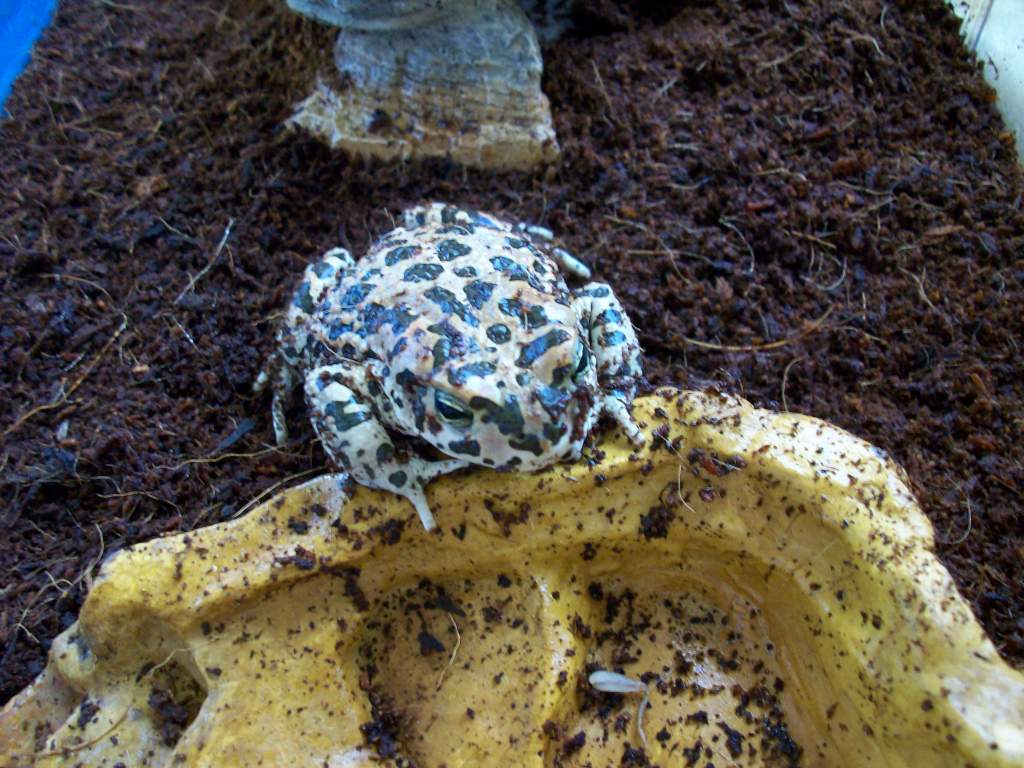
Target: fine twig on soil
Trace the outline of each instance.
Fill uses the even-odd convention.
[[[57,408],[67,403],[71,396],[90,374],[98,362],[127,327],[128,317],[122,313],[122,320],[120,326],[91,360],[82,373],[71,386],[51,402],[36,406],[20,416],[15,422],[4,430],[0,437],[5,438],[22,427],[28,420],[39,413]]]
[[[750,257],[750,264],[746,271],[749,274],[753,274],[756,266],[755,253],[751,245],[738,227],[727,219],[723,217],[719,219],[719,223],[736,233],[746,247]]]
[[[234,458],[256,458],[271,453],[280,452],[284,452],[282,448],[277,446],[272,446],[255,451],[249,452],[232,452],[220,454],[208,457],[204,457],[185,460],[175,465],[156,465],[154,469],[177,471],[187,466],[194,464],[206,464],[217,463],[224,460]]]
[[[232,518],[233,519],[240,517],[260,503],[278,489],[287,484],[293,481],[322,471],[329,468],[325,465],[321,465],[316,467],[298,472],[284,478],[268,487],[244,504]]]
[[[824,292],[831,292],[836,290],[842,285],[846,278],[847,274],[847,261],[845,257],[840,264],[838,258],[831,254],[827,255],[835,264],[841,268],[840,276],[832,283],[827,286],[817,282],[812,276],[807,276],[803,279],[816,288]],[[819,265],[818,272],[822,271]]]
[[[234,219],[230,217],[221,238],[212,256],[204,267],[194,276],[190,278],[188,283],[185,287],[178,295],[173,303],[176,305],[180,304],[185,295],[191,291],[199,280],[206,275],[216,262],[227,243],[229,237],[234,223]]]
[[[871,43],[880,57],[885,60],[889,60],[888,56],[883,51],[876,38],[870,35],[854,31],[842,26],[838,26],[837,30],[846,35],[848,39]]]
[[[970,497],[964,492],[962,486],[957,486],[964,498],[966,504],[967,518],[967,522],[966,529],[962,535],[955,540],[944,540],[936,537],[937,541],[945,546],[957,547],[965,541],[972,531],[973,523],[973,509]]]
[[[810,182],[804,174],[782,167],[775,168],[756,172],[755,175],[760,177],[764,176],[777,175],[791,176],[805,182]]]
[[[137,12],[143,10],[136,6],[114,2],[113,0],[97,0],[100,4],[117,10],[132,11]]]
[[[102,529],[99,524],[94,522],[93,524],[98,534],[99,548],[97,555],[79,574],[75,580],[71,585],[73,588],[79,582],[84,581],[87,591],[91,592],[93,583],[92,580],[92,572],[94,568],[102,562],[105,552],[105,542]]]
[[[790,371],[794,365],[807,359],[806,357],[800,356],[790,361],[786,366],[783,373],[781,387],[781,398],[784,411],[789,412],[789,409],[786,396],[786,385]]]
[[[918,294],[924,303],[934,311],[938,311],[936,307],[927,295],[924,287],[925,271],[923,267],[921,277],[899,266],[899,271],[911,278],[917,286],[918,290]]]
[[[194,237],[172,225],[161,216],[154,217],[169,231],[177,235],[187,242],[197,247],[201,247],[202,244]]]
[[[756,69],[761,70],[775,67],[788,61],[799,54],[807,48],[807,44],[804,44],[782,56],[767,62],[763,62],[757,65]]]
[[[180,515],[182,512],[180,507],[172,501],[163,498],[153,493],[145,491],[129,491],[110,494],[97,494],[98,498],[106,499],[125,498],[137,496],[141,496],[155,501],[164,503],[169,505],[175,509]]]
[[[631,221],[612,215],[605,215],[605,219],[624,226],[630,226],[646,234],[656,240],[661,250],[631,250],[627,253],[639,255],[665,255],[669,257],[670,264],[676,274],[688,285],[693,283],[679,269],[675,259],[677,252],[669,247],[659,233],[653,232],[642,222]]]
[[[96,282],[91,280],[74,275],[55,273],[44,273],[39,276],[60,282],[66,280],[77,282],[90,286],[102,292],[110,303],[110,307],[116,307],[117,304],[109,292],[103,286]]]
[[[595,60],[591,60],[592,68],[600,91],[608,108],[608,113],[604,116],[607,121],[621,127],[615,115],[616,111],[614,107]]]
[[[699,340],[684,336],[681,338],[685,343],[702,348],[718,351],[746,353],[771,350],[783,347],[817,331],[834,310],[834,305],[830,305],[826,311],[804,329],[796,334],[785,339],[757,345],[723,345]]]
[[[653,102],[657,102],[659,100],[673,87],[678,83],[679,77],[673,77],[662,84],[655,93]]]
[[[836,250],[836,245],[813,235],[793,230],[785,230],[784,234],[794,237],[808,240],[832,251]]]

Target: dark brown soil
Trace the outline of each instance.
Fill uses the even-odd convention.
[[[65,2],[7,106],[14,118],[0,124],[0,383],[0,536],[0,700],[6,700],[41,671],[49,641],[75,618],[92,566],[111,551],[151,537],[218,522],[258,495],[322,466],[323,456],[307,428],[282,452],[270,447],[269,403],[248,394],[286,295],[308,259],[341,242],[360,252],[401,207],[435,197],[549,225],[617,290],[643,337],[650,381],[700,387],[713,382],[768,407],[784,407],[832,420],[890,452],[904,465],[935,528],[939,552],[1006,659],[1024,665],[1024,557],[1021,318],[1024,301],[1024,185],[990,91],[960,45],[955,21],[939,0],[798,3],[705,1],[694,4],[586,2],[579,34],[548,49],[546,83],[563,149],[561,164],[545,173],[506,175],[463,170],[444,162],[389,167],[347,160],[280,126],[325,62],[333,34],[288,12],[279,0],[104,2]],[[226,245],[209,266],[226,227],[234,220]]]

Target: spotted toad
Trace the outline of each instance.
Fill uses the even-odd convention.
[[[544,229],[513,226],[478,212],[436,204],[407,211],[403,226],[388,233],[357,263],[346,249],[336,248],[308,267],[288,309],[275,352],[256,383],[256,390],[271,388],[273,425],[278,443],[288,439],[284,411],[290,393],[302,380],[313,423],[330,459],[360,484],[401,494],[411,501],[428,531],[436,526],[422,488],[430,479],[474,463],[500,470],[529,471],[579,456],[586,436],[603,413],[614,419],[637,445],[644,440],[628,409],[642,374],[639,343],[627,315],[607,284],[591,282],[575,292],[568,289],[559,268],[586,280],[590,270],[563,250],[543,248]],[[390,435],[397,432],[423,439],[451,459],[432,461],[398,451]]]

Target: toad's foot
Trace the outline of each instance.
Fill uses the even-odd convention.
[[[620,426],[627,437],[634,446],[639,447],[645,444],[644,434],[634,419],[625,400],[621,397],[616,395],[609,395],[603,402],[602,406],[603,412],[614,420]]]
[[[628,316],[609,286],[602,283],[589,283],[576,294],[575,305],[587,332],[589,346],[594,356],[599,387],[603,395],[602,410],[619,424],[634,445],[643,445],[643,437],[629,410],[629,404],[634,398],[638,381],[642,378],[641,347]]]
[[[411,502],[426,531],[436,531],[437,525],[425,496],[424,484],[437,477],[470,466],[469,462],[458,460],[448,460],[433,462],[413,457],[401,464],[401,468],[379,479],[379,483],[375,487],[386,489],[403,496]]]
[[[363,397],[361,390],[365,388],[365,371],[363,366],[348,362],[343,362],[314,369],[307,377],[305,385],[307,399],[311,408],[314,428],[333,463],[347,471],[357,483],[402,495],[412,503],[426,530],[434,530],[437,526],[423,492],[423,485],[436,477],[468,466],[468,462],[456,459],[432,462],[415,457],[406,459],[400,458],[387,431]]]

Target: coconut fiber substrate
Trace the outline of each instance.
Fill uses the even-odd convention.
[[[100,559],[133,543],[230,519],[255,498],[323,469],[325,458],[297,401],[291,414],[292,441],[274,448],[268,400],[250,395],[285,301],[308,260],[341,243],[359,255],[403,207],[432,199],[461,203],[551,227],[622,299],[644,344],[649,382],[730,391],[763,406],[825,418],[878,445],[904,466],[935,529],[937,551],[1006,659],[1024,665],[1024,451],[1022,447],[1024,260],[1024,183],[991,90],[960,43],[957,22],[940,0],[674,3],[580,2],[573,33],[545,49],[545,80],[563,153],[558,165],[532,174],[470,171],[442,161],[389,165],[348,159],[281,125],[329,63],[334,32],[294,15],[278,0],[65,1],[7,104],[11,116],[0,125],[0,702],[8,699],[41,671],[51,639],[73,622]]]

